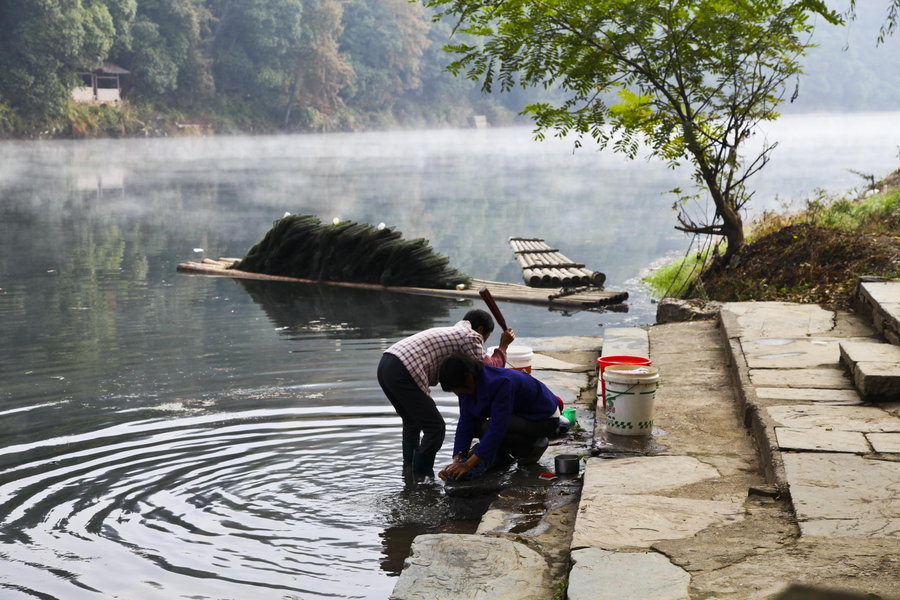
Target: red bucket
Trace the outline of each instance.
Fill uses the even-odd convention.
[[[601,393],[602,405],[605,410],[606,404],[606,390],[605,381],[603,378],[603,374],[606,367],[611,365],[626,364],[630,364],[648,366],[652,364],[650,359],[637,356],[618,355],[614,356],[603,356],[598,359]]]

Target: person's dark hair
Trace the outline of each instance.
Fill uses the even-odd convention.
[[[481,361],[477,361],[468,356],[456,353],[451,355],[444,359],[439,368],[439,381],[443,391],[451,392],[455,389],[466,386],[467,382],[466,374],[471,374],[476,380],[483,370],[484,365]]]
[[[487,337],[494,329],[494,323],[493,319],[489,313],[481,309],[472,309],[465,314],[463,320],[469,321],[473,329],[480,327],[484,327],[485,337]]]

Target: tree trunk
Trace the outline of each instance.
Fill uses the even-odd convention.
[[[283,123],[283,129],[288,130],[290,122],[290,118],[296,95],[298,86],[298,76],[295,72],[288,94],[287,105],[285,111]]]
[[[723,257],[723,263],[726,267],[735,255],[740,251],[744,244],[744,235],[742,219],[739,213],[727,204],[720,208],[720,214],[723,220],[722,231],[727,241],[727,247]]]
[[[721,232],[727,240],[727,247],[721,262],[723,266],[727,266],[731,260],[741,249],[744,243],[744,235],[742,219],[731,196],[723,192],[718,179],[707,161],[706,155],[697,141],[692,128],[686,126],[684,130],[688,139],[688,147],[692,154],[697,168],[697,176],[706,186],[713,200],[718,216],[722,219]]]

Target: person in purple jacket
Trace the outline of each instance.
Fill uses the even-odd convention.
[[[458,396],[460,413],[454,440],[453,461],[439,472],[441,479],[466,480],[480,476],[497,463],[510,463],[514,458],[522,465],[537,462],[549,443],[548,437],[556,431],[559,425],[559,399],[541,382],[529,374],[517,370],[488,366],[463,354],[453,354],[443,361],[438,375],[442,390],[453,392]],[[475,437],[480,439],[479,444],[470,450],[471,443]]]

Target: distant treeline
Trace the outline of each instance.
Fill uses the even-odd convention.
[[[214,131],[310,131],[351,130],[390,126],[463,125],[479,113],[495,124],[509,123],[524,105],[552,92],[532,90],[484,96],[479,83],[450,75],[443,69],[449,60],[441,48],[450,41],[452,23],[434,22],[419,1],[391,0],[0,0],[0,136],[154,134],[172,131],[187,124]],[[800,110],[898,110],[900,61],[894,60],[897,39],[877,49],[873,34],[844,53],[849,38],[840,31],[828,31],[820,51],[810,57],[810,75],[802,80]],[[71,101],[73,88],[81,84],[79,74],[100,68],[108,62],[129,72],[121,77],[123,102],[120,106],[80,105]],[[860,23],[872,12],[859,7]],[[816,65],[839,68],[830,72]]]

